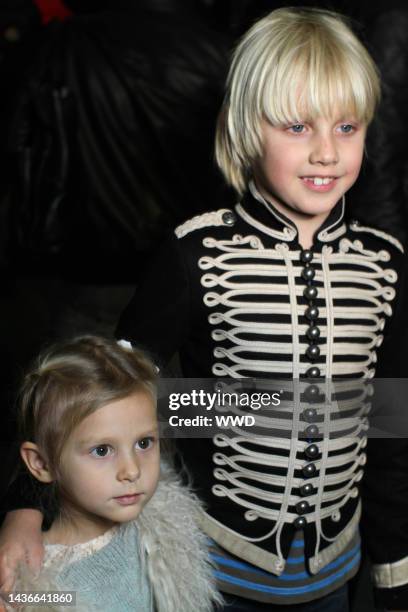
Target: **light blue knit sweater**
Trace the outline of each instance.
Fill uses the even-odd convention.
[[[60,562],[62,567],[57,579],[59,589],[77,591],[77,598],[84,607],[104,612],[149,612],[153,609],[151,592],[146,575],[142,567],[139,551],[138,540],[138,530],[135,522],[131,522],[112,529],[102,536],[84,544],[70,546],[50,545],[46,546],[46,553],[47,565],[54,571]]]

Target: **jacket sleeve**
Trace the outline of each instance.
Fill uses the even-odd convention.
[[[29,508],[38,510],[44,513],[43,505],[41,501],[40,490],[41,485],[34,483],[33,479],[26,469],[22,466],[16,478],[10,483],[3,505],[2,511],[4,514],[11,511],[16,510]]]
[[[41,492],[44,486],[38,483],[34,479],[29,473],[19,456],[16,444],[12,451],[13,462],[17,467],[10,481],[5,495],[1,502],[1,513],[4,514],[11,511],[27,508],[36,509],[43,512],[43,506],[41,500]]]
[[[399,278],[393,316],[378,355],[375,385],[376,394],[380,391],[380,399],[374,401],[373,420],[376,424],[376,417],[381,416],[379,422],[386,424],[381,437],[369,437],[367,449],[367,467],[362,486],[363,504],[363,515],[362,524],[366,545],[372,561],[372,573],[376,606],[393,610],[408,609],[408,448],[406,412],[408,373],[406,354],[408,303],[407,262],[404,257]],[[396,436],[395,423],[405,424],[404,436]]]
[[[186,262],[181,251],[178,239],[172,234],[155,255],[146,269],[142,281],[136,289],[133,297],[121,316],[116,331],[117,340],[127,340],[133,345],[146,351],[160,368],[165,366],[183,343],[188,333],[190,317],[190,289]]]

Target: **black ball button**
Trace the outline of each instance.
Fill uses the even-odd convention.
[[[236,221],[236,217],[234,213],[231,211],[226,211],[222,216],[222,220],[225,225],[229,225],[230,226],[234,225]]]
[[[319,430],[317,426],[318,425],[312,424],[305,429],[304,434],[306,437],[311,438],[315,437],[319,434]]]
[[[316,409],[312,408],[307,408],[303,411],[302,415],[305,421],[310,422],[314,421],[317,415],[317,413]]]
[[[306,264],[311,262],[313,258],[313,254],[311,250],[307,249],[306,249],[302,251],[301,254],[300,258],[302,262]]]
[[[306,483],[302,485],[301,486],[299,490],[301,495],[304,497],[311,495],[313,492],[313,485],[310,483]]]
[[[303,268],[301,274],[304,280],[307,281],[312,281],[315,276],[315,269],[310,266]]]
[[[314,366],[312,367],[310,367],[306,372],[306,376],[309,378],[316,378],[320,376],[320,370],[318,367]]]
[[[309,300],[312,300],[316,298],[318,292],[316,287],[314,286],[306,286],[303,292],[304,297]]]
[[[305,517],[303,516],[299,516],[294,520],[293,524],[296,529],[300,529],[305,527],[307,523],[307,521]]]
[[[307,478],[313,477],[316,473],[316,468],[315,464],[311,463],[310,463],[303,466],[302,471],[304,477]]]
[[[311,403],[312,402],[316,400],[319,396],[319,387],[316,385],[309,385],[305,390],[305,392],[306,400]]]
[[[305,311],[305,316],[310,320],[314,320],[318,318],[319,314],[319,309],[315,306],[309,306]]]
[[[319,338],[320,336],[320,330],[318,326],[312,325],[306,330],[306,334],[309,340],[315,340]]]
[[[306,456],[311,459],[315,459],[318,455],[319,453],[319,449],[317,445],[316,444],[312,444],[307,447],[306,446],[305,452]]]
[[[300,500],[296,505],[296,512],[301,515],[302,514],[306,513],[309,509],[310,506],[308,502],[304,500]]]
[[[320,350],[319,346],[315,345],[310,345],[307,349],[306,353],[309,358],[309,359],[313,360],[318,358],[320,354]]]

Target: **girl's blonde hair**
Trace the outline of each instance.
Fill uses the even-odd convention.
[[[33,367],[24,378],[19,398],[18,413],[20,439],[36,443],[44,455],[53,476],[58,476],[63,446],[76,426],[88,416],[99,408],[111,402],[122,399],[138,391],[144,391],[150,394],[155,402],[156,368],[142,352],[125,348],[114,341],[94,336],[83,336],[67,342],[55,345],[40,355]]]
[[[327,10],[303,8],[283,8],[276,10],[257,22],[244,36],[235,50],[227,82],[227,91],[218,122],[216,137],[216,160],[227,181],[240,195],[245,190],[254,162],[262,152],[261,120],[265,118],[274,125],[284,125],[313,119],[318,116],[330,117],[334,113],[351,113],[356,120],[369,124],[372,119],[380,97],[380,81],[377,68],[369,53],[340,15]]]

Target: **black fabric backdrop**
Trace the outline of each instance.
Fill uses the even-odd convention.
[[[256,18],[275,7],[286,5],[317,5],[341,11],[355,20],[355,26],[377,60],[383,79],[383,101],[368,136],[367,155],[360,180],[348,197],[349,215],[388,231],[405,241],[408,235],[407,206],[408,125],[404,118],[408,100],[408,11],[403,2],[274,2],[266,0],[175,0],[67,1],[75,16],[69,20],[42,27],[38,12],[29,0],[0,0],[0,30],[16,25],[20,37],[16,41],[0,38],[0,78],[3,85],[0,103],[0,160],[2,173],[0,187],[0,334],[3,346],[0,354],[2,415],[1,440],[2,489],[16,460],[10,449],[15,436],[13,409],[15,384],[28,361],[44,343],[70,334],[88,331],[111,334],[119,314],[129,298],[145,262],[168,229],[192,214],[233,204],[236,196],[225,187],[213,161],[214,126],[222,97],[230,50],[236,39]],[[407,335],[407,324],[400,332]]]

